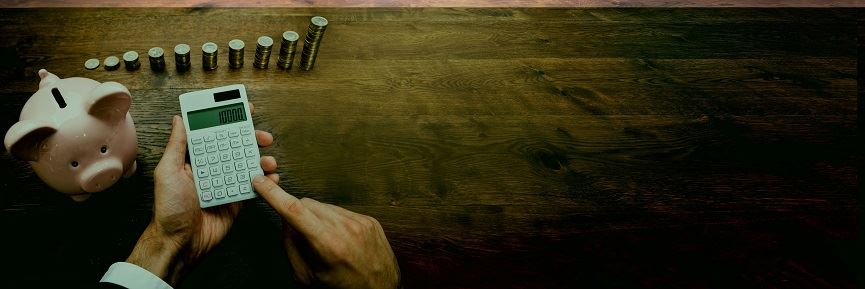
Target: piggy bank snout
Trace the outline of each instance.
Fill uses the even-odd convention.
[[[82,190],[89,193],[99,192],[106,189],[114,184],[121,176],[123,172],[123,167],[120,161],[115,158],[108,158],[89,165],[81,174],[79,178]]]

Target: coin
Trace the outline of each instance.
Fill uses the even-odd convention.
[[[306,71],[312,70],[316,60],[321,41],[327,28],[328,22],[324,17],[319,16],[315,16],[311,18],[304,41],[304,46],[301,55],[300,64],[300,69]]]
[[[89,59],[85,61],[84,65],[87,70],[93,70],[99,67],[100,63],[101,62],[97,59],[93,58],[94,59]]]
[[[160,72],[165,70],[164,50],[160,47],[152,47],[148,52],[149,59],[151,70],[155,72]]]
[[[241,68],[244,62],[244,52],[245,44],[242,40],[234,39],[228,42],[229,50],[229,67],[234,69]]]
[[[119,67],[120,59],[115,56],[109,56],[103,61],[105,69],[111,71],[118,69]]]
[[[217,67],[218,45],[212,42],[207,42],[202,45],[202,65],[203,69],[208,70],[215,70]]]

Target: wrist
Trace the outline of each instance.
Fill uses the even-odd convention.
[[[168,275],[173,271],[172,266],[180,250],[174,242],[158,233],[153,223],[151,223],[142,234],[126,261],[128,263],[134,264],[144,269],[165,280]]]

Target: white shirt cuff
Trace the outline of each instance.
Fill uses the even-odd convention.
[[[160,278],[148,271],[134,264],[123,262],[116,262],[110,266],[108,270],[99,282],[111,283],[131,289],[172,289],[172,287]]]

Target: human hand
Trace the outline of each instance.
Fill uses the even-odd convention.
[[[380,224],[374,218],[349,211],[337,206],[316,201],[308,198],[298,199],[282,190],[272,179],[259,176],[253,179],[254,189],[283,217],[284,241],[290,262],[299,281],[306,284],[314,283],[332,288],[396,288],[400,281],[400,274],[396,259]]]
[[[185,265],[192,263],[211,250],[225,237],[241,207],[239,202],[203,209],[199,208],[199,202],[190,164],[186,162],[187,140],[184,124],[180,116],[174,116],[172,132],[162,158],[154,171],[155,190],[154,195],[154,216],[147,228],[140,238],[127,261],[146,269],[165,280],[176,281]],[[277,182],[279,178],[275,172],[277,164],[273,157],[265,156],[261,158],[261,167],[269,179]],[[256,131],[255,135],[258,145],[265,148],[273,143],[273,135],[262,131]]]

